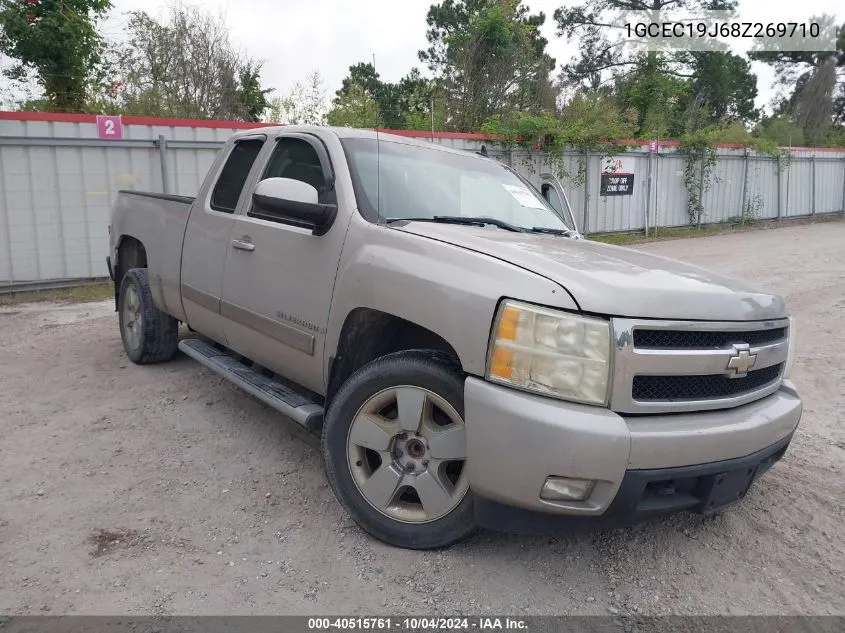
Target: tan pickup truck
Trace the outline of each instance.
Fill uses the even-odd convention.
[[[478,525],[517,533],[620,525],[679,510],[712,513],[735,503],[785,452],[801,416],[802,402],[788,378],[793,357],[794,327],[781,298],[737,281],[679,262],[582,239],[560,208],[560,183],[539,187],[496,160],[405,138],[348,129],[276,127],[238,133],[223,147],[196,198],[122,191],[113,209],[109,262],[124,349],[136,364],[169,361],[179,349],[320,436],[327,478],[339,501],[362,528],[385,542],[412,549],[445,546],[468,536]],[[179,341],[180,321],[196,333]]]

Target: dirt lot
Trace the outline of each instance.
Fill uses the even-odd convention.
[[[845,221],[717,237],[656,243],[640,247],[757,281],[784,295],[799,320],[798,358],[793,376],[805,399],[805,414],[788,456],[761,480],[742,505],[709,520],[689,514],[621,531],[542,538],[518,538],[486,532],[448,551],[420,553],[391,549],[366,536],[344,515],[328,489],[314,442],[261,403],[184,357],[162,366],[136,367],[124,357],[111,304],[30,304],[0,310],[0,613],[173,614],[486,614],[706,613],[711,614],[845,614],[845,310]]]

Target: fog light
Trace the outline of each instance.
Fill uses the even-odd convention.
[[[592,492],[595,482],[591,480],[574,479],[561,477],[548,477],[545,482],[541,491],[540,498],[549,501],[582,501],[588,498]]]

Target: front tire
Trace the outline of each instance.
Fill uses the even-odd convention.
[[[329,483],[336,496],[356,523],[373,536],[392,545],[413,549],[428,549],[448,546],[466,538],[474,531],[473,503],[468,481],[463,398],[464,377],[448,357],[435,352],[406,351],[379,358],[358,370],[340,387],[326,414],[322,438],[322,451]]]
[[[125,352],[132,362],[139,364],[148,364],[168,361],[173,357],[178,347],[178,320],[158,309],[153,302],[148,279],[148,271],[144,267],[128,270],[121,281],[118,306],[120,331]]]

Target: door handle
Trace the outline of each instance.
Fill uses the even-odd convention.
[[[237,239],[233,239],[231,242],[232,246],[236,249],[242,250],[246,251],[251,252],[255,250],[255,246],[253,243],[246,241]]]

